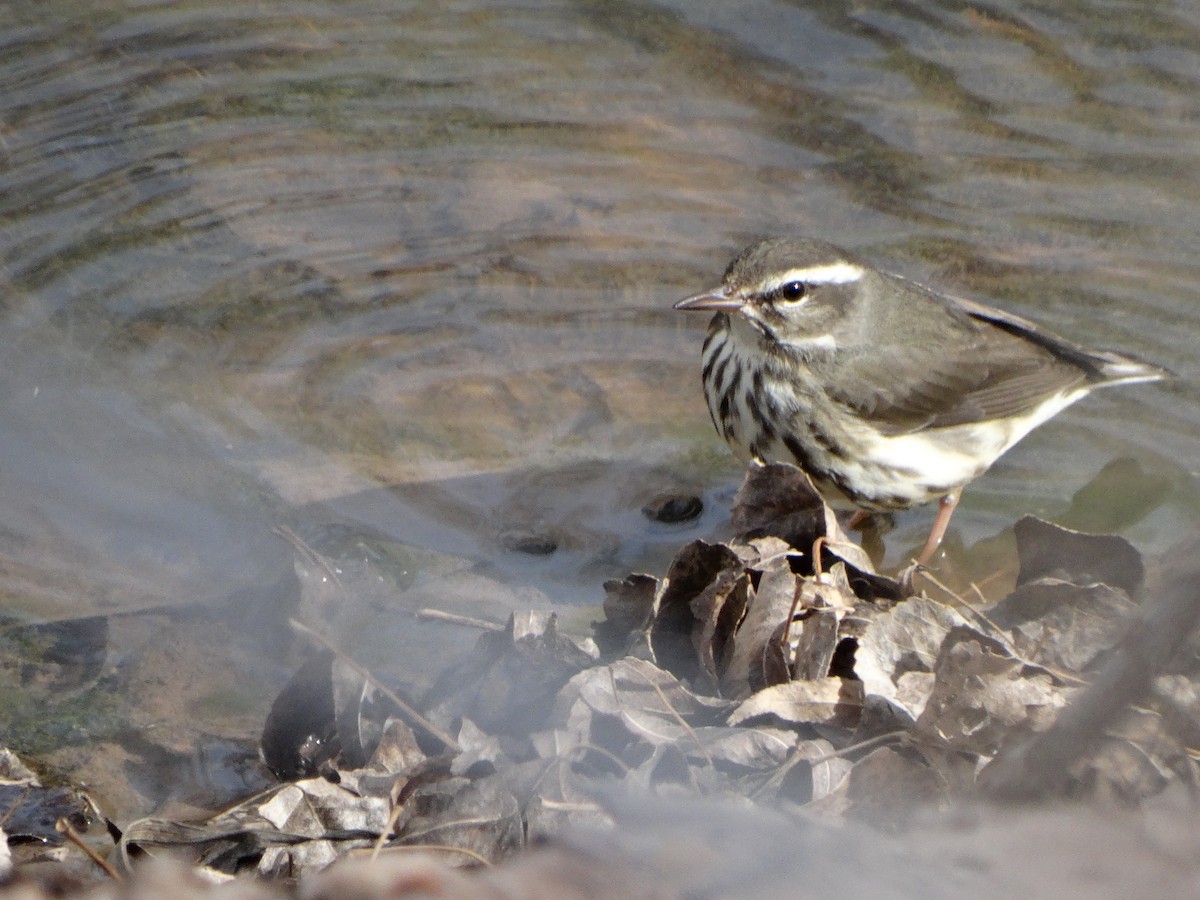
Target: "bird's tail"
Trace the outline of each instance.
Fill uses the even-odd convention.
[[[1156,381],[1175,377],[1175,373],[1165,368],[1157,366],[1127,355],[1107,350],[1089,351],[1095,374],[1093,381],[1100,386]]]

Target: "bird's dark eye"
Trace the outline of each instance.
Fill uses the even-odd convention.
[[[799,281],[787,282],[779,288],[777,292],[778,298],[785,302],[796,302],[802,299],[805,295],[806,291],[806,287],[804,283]]]

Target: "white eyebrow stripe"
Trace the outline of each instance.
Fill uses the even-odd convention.
[[[798,281],[807,284],[817,285],[822,284],[842,284],[857,281],[862,277],[865,271],[861,266],[846,262],[799,268],[789,270],[781,276],[763,284],[761,289],[761,293],[770,293],[785,284]]]
[[[799,349],[814,349],[837,350],[837,341],[833,334],[829,333],[815,337],[804,337],[793,339],[779,338],[780,342],[792,347]]]

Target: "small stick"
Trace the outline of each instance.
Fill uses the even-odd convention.
[[[714,767],[715,763],[707,748],[701,741],[698,735],[690,725],[670,702],[658,684],[648,679],[645,679],[656,692],[666,708],[694,742],[705,758],[710,767]]]
[[[387,823],[380,833],[373,847],[369,857],[372,861],[377,858],[392,831],[395,827],[404,808],[403,804],[397,803],[394,804]]]
[[[784,631],[782,637],[782,646],[786,649],[790,641],[791,626],[795,617],[802,596],[804,580],[798,577],[792,603],[786,620],[784,624]],[[821,569],[821,553],[823,549],[829,542],[825,535],[821,535],[814,542],[812,552],[813,578],[818,585],[822,583],[823,573]]]
[[[487,631],[499,632],[505,630],[506,626],[493,622],[473,617],[443,611],[431,608],[423,608],[414,613],[418,618],[429,619],[434,619]]]
[[[802,762],[808,762],[812,767],[860,750],[868,749],[894,741],[899,742],[907,740],[909,736],[906,731],[895,731],[882,734],[814,758],[803,757],[797,748],[780,766],[768,781],[750,794],[751,798],[757,798],[772,782],[786,774]]]
[[[288,623],[295,629],[316,641],[334,654],[394,703],[417,724],[443,743],[446,747],[458,754],[463,748],[448,734],[428,720],[385,685],[372,673],[343,652],[329,640],[314,630],[293,618]]]
[[[949,588],[926,570],[923,574],[928,581],[958,602],[992,630],[991,637],[999,641],[1013,658],[1025,666],[1045,672],[1066,683],[1082,686],[1087,685],[1088,681],[1071,673],[1043,663],[1036,662],[1018,650],[1007,631],[999,626],[983,611]],[[987,601],[977,584],[972,583],[971,588],[983,603]]]
[[[32,790],[32,785],[27,785],[5,813],[0,818],[0,829],[2,829],[29,796]]]
[[[493,863],[481,854],[466,848],[452,845],[434,844],[414,844],[412,845],[394,845],[382,848],[382,853],[435,851],[449,853],[456,853],[464,855],[487,867],[492,867]],[[365,850],[352,851],[354,856],[361,856]],[[369,858],[374,859],[376,855],[372,854]]]
[[[82,836],[70,823],[66,817],[60,817],[56,822],[55,829],[81,850],[102,870],[113,880],[119,882],[123,880],[121,875],[102,857],[91,847],[86,843]]]
[[[309,561],[323,570],[333,583],[341,584],[335,567],[330,563],[328,559],[316,551],[291,528],[285,524],[278,524],[272,530],[293,545],[298,552],[309,559]]]

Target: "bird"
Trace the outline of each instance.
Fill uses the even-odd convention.
[[[1088,349],[1057,336],[1032,321],[973,300],[942,294],[915,281],[875,268],[859,256],[824,241],[802,237],[777,237],[750,244],[730,262],[719,287],[684,298],[673,306],[677,310],[714,312],[702,348],[702,383],[713,425],[743,462],[790,463],[806,471],[826,500],[846,499],[860,510],[855,517],[938,502],[938,514],[916,564],[927,564],[938,550],[963,489],[1025,435],[1098,387],[1162,380],[1170,371],[1116,351]]]

